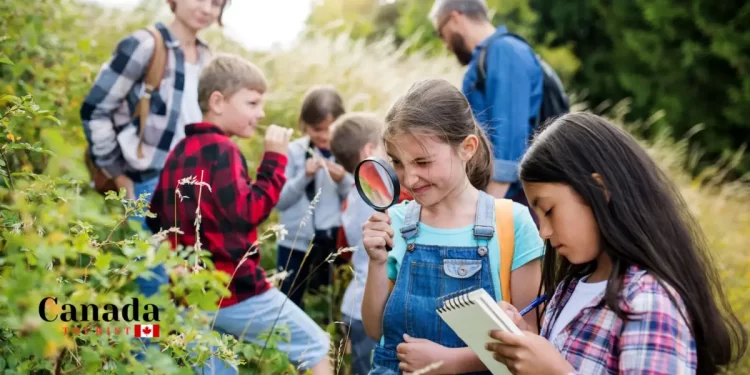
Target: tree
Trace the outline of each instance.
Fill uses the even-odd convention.
[[[563,2],[548,0],[532,0],[533,7],[540,16],[537,29],[538,35],[550,36],[552,43],[574,43],[574,54],[585,63],[572,79],[573,89],[587,91],[589,100],[595,104],[608,100],[632,99],[631,119],[648,117],[658,110],[665,110],[666,117],[646,132],[648,136],[667,126],[676,138],[680,138],[691,132],[695,125],[702,124],[704,129],[693,136],[693,143],[706,151],[706,164],[737,149],[750,138],[750,123],[746,120],[750,114],[750,23],[750,3],[735,1],[716,2],[705,0],[674,2],[663,0],[643,0],[619,2],[596,0],[582,0]],[[738,169],[750,172],[750,158],[746,157]]]

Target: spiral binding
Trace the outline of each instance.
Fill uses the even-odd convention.
[[[437,302],[438,306],[437,311],[441,313],[451,311],[470,306],[476,303],[468,298],[468,294],[473,291],[480,288],[473,286],[468,288],[467,288],[450,293],[444,296],[438,297]]]

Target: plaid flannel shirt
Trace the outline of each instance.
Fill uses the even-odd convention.
[[[150,113],[145,124],[142,150],[143,158],[136,156],[139,137],[140,118],[132,116],[139,98],[144,93],[143,82],[149,61],[155,49],[155,40],[146,29],[138,30],[120,41],[110,59],[102,67],[79,112],[94,163],[112,178],[125,174],[137,183],[157,177],[171,149],[180,139],[178,126],[184,126],[180,119],[185,77],[185,57],[178,41],[161,22],[155,27],[160,31],[167,49],[167,65],[158,91],[151,94]],[[204,41],[198,40],[199,65],[203,67],[210,57],[210,51]]]
[[[697,366],[696,344],[688,326],[679,311],[686,313],[682,300],[677,296],[678,306],[672,303],[665,288],[651,275],[633,265],[627,271],[619,297],[623,311],[638,314],[628,321],[621,320],[605,305],[604,292],[592,300],[556,337],[553,344],[576,370],[576,374],[621,374],[672,375],[695,374]],[[555,312],[561,310],[572,294],[579,280],[573,280],[567,289],[563,290],[563,284],[559,285],[549,304],[542,327],[541,336],[548,338],[556,316]],[[674,289],[669,292],[676,296]]]
[[[147,218],[147,224],[153,233],[177,226],[184,234],[178,235],[178,243],[186,247],[194,246],[196,241],[195,223],[200,193],[200,240],[203,248],[211,252],[213,262],[217,270],[235,275],[229,286],[231,296],[223,299],[220,307],[226,307],[267,291],[271,287],[261,266],[258,246],[253,246],[257,238],[257,228],[269,215],[279,199],[280,192],[286,180],[284,173],[287,162],[286,156],[266,151],[258,168],[255,184],[250,179],[246,160],[235,143],[214,125],[207,123],[198,123],[186,126],[186,136],[169,155],[151,201],[150,211],[156,214],[157,218]],[[197,181],[204,181],[209,187],[185,181],[193,179]],[[174,235],[168,235],[170,243],[176,247]],[[240,264],[242,258],[249,253],[248,259]]]

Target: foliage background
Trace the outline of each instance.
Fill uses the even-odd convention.
[[[125,202],[115,195],[106,200],[89,190],[82,155],[85,145],[77,112],[101,64],[108,58],[116,42],[133,29],[150,23],[164,3],[148,0],[132,14],[107,11],[71,0],[32,2],[9,0],[0,3],[0,153],[0,291],[0,371],[7,373],[49,372],[58,373],[187,373],[182,363],[201,363],[211,350],[227,359],[235,352],[246,373],[285,373],[292,367],[273,347],[282,337],[274,334],[259,364],[260,348],[199,330],[211,322],[205,316],[179,310],[167,297],[156,297],[147,302],[160,305],[162,331],[176,333],[158,341],[164,350],[151,350],[147,362],[135,362],[131,354],[137,342],[126,336],[88,336],[71,338],[62,334],[63,323],[41,322],[37,310],[40,299],[52,295],[71,303],[125,304],[134,293],[132,279],[155,262],[165,261],[171,266],[205,255],[188,248],[178,255],[163,248],[153,252],[140,232],[123,218],[141,214],[145,201]],[[642,100],[641,85],[624,85],[625,76],[646,77],[647,70],[632,68],[637,61],[628,57],[633,51],[621,45],[611,47],[612,54],[579,41],[595,36],[587,32],[570,36],[564,32],[564,14],[582,18],[571,21],[570,34],[583,24],[601,26],[599,12],[609,12],[594,1],[557,3],[556,21],[543,21],[550,30],[542,34],[538,24],[550,16],[534,10],[541,1],[491,1],[498,9],[494,19],[508,22],[538,45],[546,59],[561,70],[577,100],[574,110],[590,109],[604,114],[633,132],[650,136],[643,143],[674,179],[705,229],[733,306],[745,324],[750,326],[750,257],[745,249],[750,233],[750,188],[740,180],[725,182],[725,176],[740,165],[742,154],[733,154],[696,174],[699,157],[679,128],[670,135],[674,123],[693,124],[699,117],[683,122],[674,120],[675,108],[700,108],[688,95],[695,87],[678,77],[663,80],[679,88],[646,95],[660,100]],[[261,53],[246,51],[214,29],[205,35],[215,50],[242,54],[260,66],[271,81],[266,110],[268,122],[294,127],[302,95],[312,83],[333,83],[346,98],[348,109],[384,113],[392,101],[416,79],[442,77],[458,85],[463,73],[453,58],[444,54],[425,28],[429,1],[400,1],[388,6],[362,0],[326,0],[312,13],[309,33],[292,48]],[[208,269],[175,280],[172,293],[208,311],[215,309],[214,298],[229,279]],[[331,314],[336,320],[342,288],[352,275],[344,265],[333,289],[310,299],[309,313],[321,323]],[[637,2],[628,7],[639,9],[629,17],[653,17],[672,8]],[[258,139],[240,142],[252,170],[256,166],[262,143]],[[263,265],[268,271],[276,268],[273,236],[262,244]],[[332,356],[346,360],[337,325],[324,326],[333,335]],[[725,47],[736,52],[734,69],[746,69],[741,47]],[[746,357],[734,374],[750,373],[750,361]],[[716,90],[724,87],[729,98],[738,80],[722,87],[716,74]],[[597,43],[614,43],[609,34],[597,32]],[[720,8],[707,2],[688,9]],[[715,38],[709,53],[719,55],[718,42]],[[624,14],[617,13],[611,22],[625,22]],[[725,45],[747,41],[735,35]],[[721,150],[729,150],[725,143],[710,143]],[[344,22],[330,23],[331,13]],[[712,128],[719,140],[723,127]],[[147,256],[144,262],[133,262],[136,256]],[[263,229],[277,221],[275,213]],[[721,95],[711,92],[710,98],[719,100]],[[735,12],[737,17],[747,17],[746,12]],[[728,31],[733,23],[721,22]],[[587,87],[589,94],[575,91]],[[609,61],[597,66],[597,59]]]
[[[663,129],[668,129],[678,138],[689,138],[692,149],[701,153],[700,158],[685,166],[696,174],[719,158],[731,158],[744,149],[750,139],[750,50],[750,3],[737,0],[721,1],[697,0],[673,1],[659,0],[614,2],[599,0],[486,0],[495,25],[504,24],[531,42],[542,56],[555,67],[568,87],[602,110],[622,100],[629,100],[631,110],[626,119],[631,121],[660,113],[659,121],[651,122],[649,129],[637,129],[639,136],[654,137]],[[327,26],[332,33],[350,29],[353,36],[374,39],[393,33],[397,44],[408,43],[411,51],[427,49],[431,54],[438,55],[443,51],[427,16],[433,0],[399,0],[391,3],[378,0],[322,0],[307,23],[315,27]],[[750,171],[750,157],[743,155],[732,167],[731,179]]]

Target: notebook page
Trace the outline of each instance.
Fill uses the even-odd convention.
[[[520,331],[504,313],[484,289],[479,289],[468,294],[464,294],[447,300],[445,304],[446,309],[438,309],[438,313],[446,323],[478,356],[494,375],[510,375],[511,373],[506,366],[493,358],[493,352],[486,350],[485,343],[495,340],[488,336],[488,332],[493,329],[515,332],[520,334]]]

